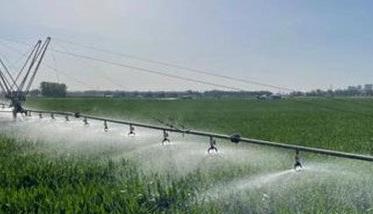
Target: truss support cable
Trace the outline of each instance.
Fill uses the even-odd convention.
[[[16,84],[16,83],[13,77],[9,71],[9,70],[5,64],[4,63],[2,59],[0,57],[0,62],[5,71],[12,82],[11,84]],[[11,86],[10,84],[9,86]]]
[[[9,83],[5,76],[1,70],[0,68],[0,72],[1,88],[3,89],[5,93],[9,94],[10,92]]]
[[[296,90],[288,88],[267,83],[251,80],[239,78],[221,74],[218,74],[200,69],[198,69],[176,64],[163,61],[160,61],[152,59],[126,54],[116,52],[108,50],[90,46],[83,45],[73,42],[56,38],[55,40],[59,41],[66,44],[70,44],[75,46],[93,50],[100,52],[105,53],[116,56],[120,56],[122,57],[129,58],[153,64],[156,64],[164,66],[171,68],[174,68],[195,73],[216,77],[223,79],[230,80],[247,84],[256,85],[268,88],[270,88],[287,91],[291,92]]]
[[[25,62],[19,72],[16,77],[16,83],[20,77],[21,76],[23,72],[30,60],[32,56],[35,52],[40,44],[39,43],[38,41],[33,48],[30,53],[27,57]]]
[[[48,47],[51,40],[51,39],[49,36],[44,43],[41,49],[41,55],[38,59],[38,61],[33,73],[29,82],[28,83],[26,90],[26,93],[28,93],[34,80],[40,66],[42,62]]]
[[[40,40],[36,43],[35,48],[32,52],[30,56],[32,57],[32,59],[29,66],[28,67],[27,71],[22,81],[19,86],[20,90],[23,90],[25,84],[32,69],[32,66],[33,68],[35,61],[36,63],[37,56],[39,53],[41,42],[41,40]]]
[[[192,82],[208,85],[216,87],[223,88],[236,91],[244,91],[243,89],[235,87],[228,86],[220,84],[207,81],[199,80],[187,77],[183,77],[178,75],[166,73],[150,69],[124,64],[116,62],[112,62],[107,60],[89,56],[77,54],[75,53],[64,51],[56,49],[51,50],[57,53],[58,53],[75,57],[83,58],[84,59],[103,63],[126,68],[140,71],[159,75],[171,78],[176,79]]]

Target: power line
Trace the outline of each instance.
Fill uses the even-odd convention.
[[[167,74],[160,72],[147,69],[139,67],[122,64],[114,62],[110,62],[105,60],[93,57],[67,52],[62,51],[58,50],[53,50],[57,52],[61,52],[64,54],[70,55],[76,57],[84,58],[90,60],[97,61],[110,64],[133,69],[141,70],[152,73],[155,72],[162,75],[170,75],[172,74]],[[361,112],[357,112],[352,110],[341,109],[333,107],[322,105],[317,104],[303,100],[292,99],[292,101],[293,101],[309,106],[314,106],[334,111],[340,111],[338,112],[357,114],[362,116],[366,116],[373,117],[373,115]],[[177,79],[184,79],[183,77],[177,76],[175,75]],[[226,88],[230,88],[232,87],[222,85],[218,85]],[[197,80],[192,79],[188,79],[186,80],[195,82]],[[242,91],[242,90],[238,88],[234,88],[235,90]],[[172,77],[174,77],[173,74]],[[206,83],[209,84],[211,83]]]
[[[141,71],[171,78],[176,79],[192,82],[208,85],[220,88],[223,88],[236,91],[245,91],[244,89],[236,87],[233,87],[216,83],[208,82],[210,81],[199,80],[191,78],[179,76],[180,75],[171,74],[140,67],[124,64],[116,62],[112,62],[104,59],[88,56],[74,53],[60,50],[56,49],[52,49],[54,52],[75,57],[77,57],[89,60],[103,63],[112,65],[126,68]]]
[[[116,82],[111,78],[110,78],[104,70],[100,70],[99,73],[103,75],[100,77],[102,77],[109,82],[114,85],[122,89],[122,90],[126,90],[128,88],[123,85]],[[69,51],[66,47],[58,45],[57,46],[65,51],[69,52]],[[87,62],[82,60],[83,63],[91,67],[92,65],[88,63]]]
[[[167,62],[155,60],[147,58],[121,53],[116,52],[91,46],[82,45],[77,43],[65,40],[59,39],[58,38],[55,40],[65,43],[69,44],[88,49],[90,49],[101,52],[123,57],[130,58],[141,61],[150,63],[155,64],[163,65],[163,66],[175,68],[187,71],[194,73],[203,74],[228,80],[230,80],[247,84],[251,85],[255,85],[287,91],[289,92],[296,91],[296,90],[284,87],[252,80],[238,78],[226,75],[218,74],[199,69],[189,67]]]
[[[172,67],[192,72],[221,78],[231,80],[248,84],[260,85],[269,88],[274,88],[279,90],[292,91],[297,91],[292,89],[274,85],[251,80],[237,78],[229,76],[217,74],[197,69],[187,67],[170,63],[158,61],[127,54],[118,53],[104,49],[88,46],[82,45],[72,42],[56,38],[55,40],[71,44],[85,48],[107,53],[114,55],[131,58],[150,63],[164,65],[162,66]],[[69,51],[64,51],[56,49],[50,49],[53,51],[63,54],[83,58],[90,60],[97,61],[104,63],[128,68],[141,71],[169,77],[170,78],[178,79],[212,86],[237,91],[246,91],[246,89],[235,87],[214,83],[207,81],[199,80],[168,73],[153,70],[119,63],[107,61],[107,60],[97,58],[78,54],[73,53]],[[11,39],[3,39],[3,40],[12,42],[24,45],[29,45],[23,42],[10,40]]]
[[[55,57],[52,51],[51,56],[52,60],[54,65],[54,67],[58,67],[57,64],[56,58]],[[60,82],[60,80],[58,72],[55,72],[56,76],[56,80],[59,84]]]
[[[96,90],[97,88],[98,87],[92,86],[91,85],[86,83],[86,82],[79,79],[72,75],[65,72],[60,69],[58,69],[48,64],[45,64],[47,68],[55,72],[61,73],[63,75],[68,78],[68,79],[80,84],[81,85],[83,85],[91,89]]]
[[[234,87],[202,80],[199,80],[195,79],[167,73],[162,72],[135,66],[113,62],[107,60],[89,56],[83,55],[78,54],[67,51],[60,50],[51,48],[50,50],[54,51],[54,52],[66,55],[68,55],[85,59],[99,62],[112,65],[131,69],[159,75],[175,79],[177,79],[185,81],[193,82],[201,84],[208,85],[220,88],[237,91],[245,91],[245,89]],[[19,44],[28,45],[27,43],[17,41],[13,41],[8,39],[3,39],[6,41],[14,42]]]
[[[48,69],[51,70],[57,74],[57,73],[61,73],[62,74],[69,79],[75,82],[85,86],[91,89],[95,90],[96,88],[96,87],[86,83],[86,82],[79,79],[72,75],[68,74],[60,69],[58,69],[54,66],[50,65],[46,63],[42,63],[45,64]],[[20,54],[25,54],[20,50],[16,48],[12,47],[11,47],[8,45],[3,44],[5,43],[0,43],[5,47],[11,50]],[[28,44],[23,42],[10,40],[6,39],[1,39],[8,42],[12,42],[20,44],[26,46],[31,46]],[[54,59],[53,59],[55,62],[55,57],[53,56]]]
[[[64,76],[69,77],[74,81],[81,84],[82,85],[84,85],[92,89],[97,89],[95,88],[90,86],[83,81],[71,75],[69,75],[65,72],[63,72],[55,67],[45,63],[48,68],[54,72],[57,73],[59,72],[63,74]],[[109,79],[105,73],[103,78],[115,85],[122,88],[126,88],[124,86],[115,82],[110,78]],[[28,45],[27,43],[5,39],[6,40],[4,41],[17,43],[23,45]],[[7,45],[6,47],[18,53],[21,53],[21,51],[16,48],[12,47],[11,47]],[[56,49],[51,48],[50,50],[52,50],[57,53]],[[69,53],[71,52],[64,50],[66,51],[60,51],[63,52]],[[54,55],[51,57],[55,58]],[[53,59],[54,61],[56,60],[54,59]]]
[[[16,48],[13,47],[7,44],[2,41],[0,41],[0,44],[6,48],[11,49],[15,51],[20,54],[20,57],[12,62],[9,61],[11,60],[7,60],[9,64],[10,63],[12,65],[13,69],[16,69],[17,66],[15,65],[19,64],[19,62],[25,58],[26,58],[26,57],[29,53],[31,51],[32,47],[29,48],[31,49],[24,52],[21,51]],[[3,57],[5,57],[4,55]]]

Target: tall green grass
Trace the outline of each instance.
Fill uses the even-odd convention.
[[[134,161],[123,159],[119,161],[112,161],[109,156],[98,157],[93,155],[88,155],[77,153],[69,156],[59,155],[53,156],[49,150],[47,155],[39,149],[48,145],[40,143],[21,142],[0,136],[0,213],[366,213],[373,210],[372,179],[368,174],[361,173],[357,174],[349,173],[339,180],[339,175],[318,172],[319,175],[306,174],[303,176],[294,172],[289,181],[283,180],[274,181],[262,186],[247,189],[236,188],[235,180],[244,178],[244,184],[251,185],[255,180],[255,174],[261,173],[255,164],[234,165],[218,163],[218,167],[207,170],[198,169],[179,177],[169,173],[164,174],[154,173],[145,175]],[[216,198],[210,191],[219,193]]]
[[[174,188],[177,183],[169,185],[159,177],[153,186],[147,183],[150,179],[142,174],[133,163],[126,160],[115,162],[109,160],[103,161],[80,155],[73,157],[60,157],[53,159],[41,153],[37,152],[37,148],[34,144],[26,142],[19,142],[0,136],[0,213],[145,213],[169,211],[175,209],[182,211],[183,206],[178,206],[175,201],[183,201],[187,188]],[[185,205],[184,210],[188,207]]]

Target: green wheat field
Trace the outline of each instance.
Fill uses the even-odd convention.
[[[294,152],[285,150],[242,144],[234,145],[228,142],[218,141],[219,154],[207,155],[208,139],[171,133],[171,145],[161,145],[162,133],[143,129],[136,129],[136,137],[127,136],[128,127],[109,124],[109,132],[104,132],[101,124],[91,121],[88,127],[76,118],[67,123],[62,116],[52,120],[46,114],[42,120],[36,115],[30,118],[19,118],[15,123],[10,116],[3,112],[0,116],[0,213],[7,213],[373,213],[373,168],[372,163],[302,153],[305,169],[297,173],[292,169]],[[36,109],[68,111],[104,116],[119,119],[140,121],[160,125],[159,120],[181,127],[211,131],[226,134],[239,133],[245,137],[309,146],[363,154],[373,155],[373,100],[365,98],[293,98],[282,100],[225,99],[170,100],[102,98],[63,98],[59,99],[35,98],[28,101],[27,106]]]

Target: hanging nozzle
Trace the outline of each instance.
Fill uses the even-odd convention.
[[[87,118],[85,117],[83,120],[84,125],[89,125]]]
[[[108,125],[106,119],[104,122],[104,131],[107,132],[108,130]]]
[[[218,151],[217,147],[216,146],[216,141],[211,135],[210,137],[210,145],[207,151],[210,155],[211,153],[212,152],[217,153]]]
[[[164,145],[166,143],[170,143],[170,141],[168,137],[169,137],[169,135],[167,131],[165,130],[163,130],[163,136],[162,145]]]
[[[128,136],[135,136],[135,128],[131,123],[129,126],[129,131]]]
[[[295,162],[294,165],[294,169],[297,171],[299,171],[303,169],[303,165],[301,161],[300,154],[300,152],[297,148],[296,153],[294,158]]]

